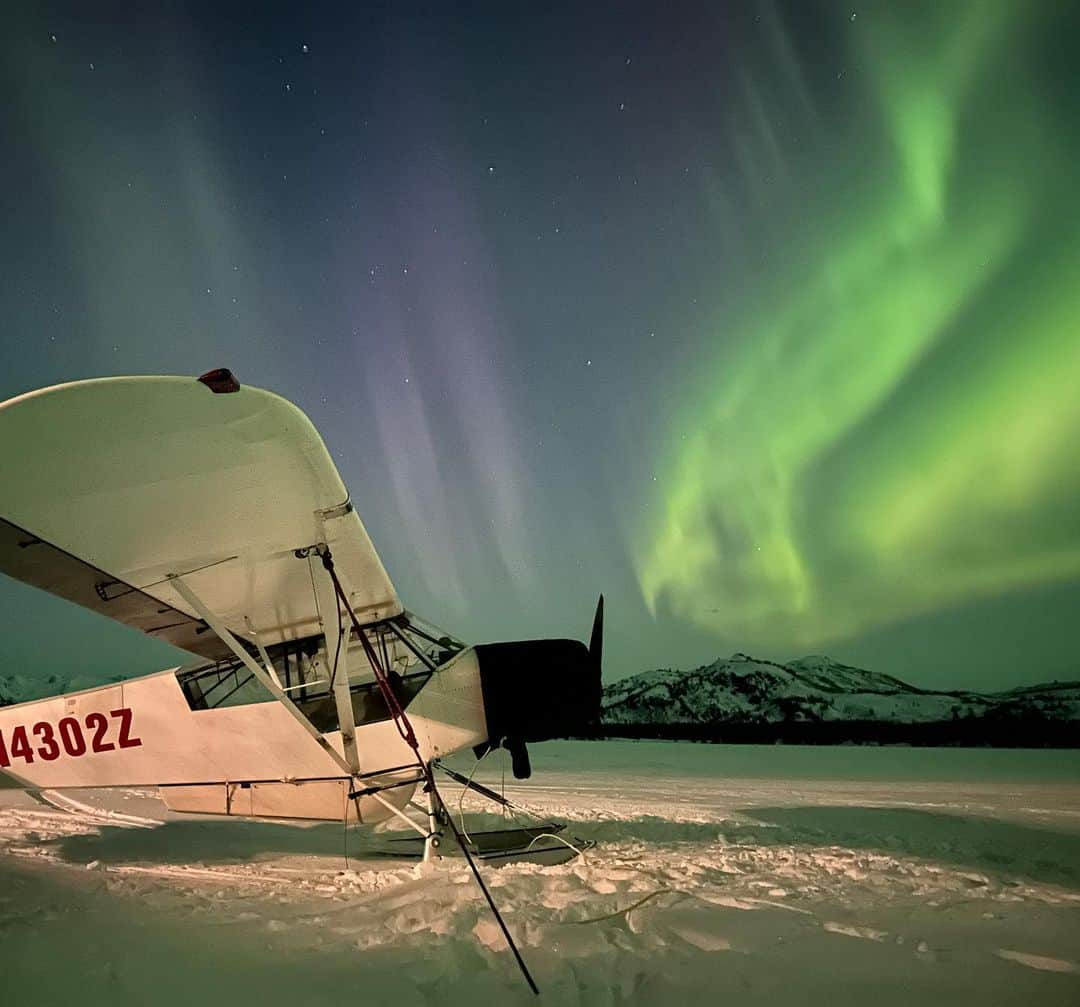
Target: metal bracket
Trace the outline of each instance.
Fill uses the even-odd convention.
[[[350,496],[347,496],[344,502],[338,505],[316,512],[318,517],[324,521],[337,518],[342,517],[353,511],[353,507]]]

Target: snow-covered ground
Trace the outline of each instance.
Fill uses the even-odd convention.
[[[567,833],[599,843],[581,859],[555,868],[521,864],[483,870],[547,1002],[563,1004],[967,1004],[1080,1004],[1080,752],[703,746],[650,742],[563,742],[534,747],[532,781],[506,781],[507,796],[544,815],[570,822]],[[44,806],[18,791],[0,791],[0,985],[4,1003],[78,1003],[431,1004],[532,1002],[462,859],[426,866],[375,857],[386,836],[350,830],[346,869],[342,826],[220,820],[167,813],[152,791],[66,792]],[[501,752],[482,763],[476,778],[502,788]],[[481,806],[470,793],[463,804],[473,828]],[[449,784],[444,795],[456,811],[458,790]]]

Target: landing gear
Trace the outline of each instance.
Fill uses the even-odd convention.
[[[429,862],[440,857],[440,849],[443,837],[442,828],[446,820],[446,811],[431,780],[433,779],[429,766],[428,775],[428,782],[425,786],[425,790],[427,809],[428,832],[424,842],[423,861]]]

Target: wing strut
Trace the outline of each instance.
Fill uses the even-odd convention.
[[[319,611],[322,619],[331,687],[334,697],[342,738],[344,754],[352,774],[359,774],[360,766],[355,733],[355,718],[349,684],[347,656],[350,629],[342,626],[339,602],[332,581],[313,568]]]
[[[239,643],[229,630],[178,575],[172,573],[167,579],[181,597],[192,606],[216,634],[243,663],[256,679],[277,699],[333,761],[351,778],[353,773],[348,764],[326,740],[317,729],[274,680]]]

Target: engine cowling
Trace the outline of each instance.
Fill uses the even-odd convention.
[[[503,747],[511,753],[515,778],[527,778],[531,773],[526,744],[587,732],[600,722],[601,672],[599,661],[582,642],[572,640],[549,639],[480,645],[476,646],[488,734],[488,742],[477,750],[478,756],[494,747]]]

